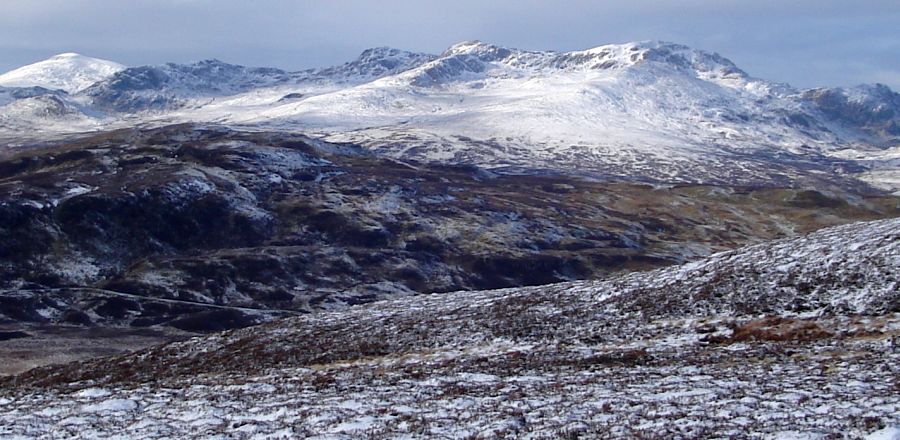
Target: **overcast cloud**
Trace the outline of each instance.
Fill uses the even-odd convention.
[[[723,0],[611,0],[607,1],[465,0],[443,1],[384,0],[376,1],[346,0],[301,1],[275,0],[3,0],[0,4],[0,72],[62,53],[72,51],[133,65],[187,62],[210,58],[246,65],[278,67],[291,70],[336,64],[349,60],[368,47],[388,46],[437,54],[453,43],[473,39],[524,49],[576,50],[611,43],[653,39],[673,41],[722,54],[753,75],[802,87],[882,82],[900,91],[900,0],[813,1]]]

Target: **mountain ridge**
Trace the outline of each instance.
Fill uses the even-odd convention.
[[[888,191],[900,191],[900,184],[892,184],[897,169],[870,171],[875,157],[900,146],[900,95],[882,85],[801,90],[750,76],[725,57],[675,43],[650,40],[567,52],[518,50],[473,40],[455,44],[437,56],[382,47],[365,50],[357,59],[338,66],[293,72],[270,68],[251,68],[210,59],[196,63],[133,67],[121,70],[62,100],[73,112],[60,119],[58,105],[44,100],[30,104],[46,110],[22,111],[11,105],[15,89],[0,90],[0,121],[0,138],[19,143],[71,133],[140,124],[161,125],[176,122],[213,122],[250,130],[278,130],[307,133],[327,141],[355,143],[377,154],[397,159],[474,165],[500,172],[533,172],[528,170],[573,173],[599,179],[620,179],[667,183],[724,183],[761,186],[769,182],[808,184],[808,173],[824,176],[836,172],[854,176]],[[842,161],[855,162],[859,167],[839,165]],[[787,167],[776,158],[789,158]]]

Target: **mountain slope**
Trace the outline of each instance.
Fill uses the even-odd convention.
[[[50,138],[75,132],[88,132],[103,128],[103,123],[96,118],[96,113],[62,90],[52,90],[41,87],[29,87],[27,88],[0,88],[0,139],[4,136],[16,136],[21,133],[37,133],[39,138],[50,137]],[[16,140],[9,141],[15,145]]]
[[[897,275],[900,271],[900,219],[840,226],[792,240],[778,241],[720,254],[688,265],[594,281],[492,291],[420,296],[288,320],[168,345],[125,356],[34,370],[4,383],[0,433],[19,435],[43,433],[58,421],[80,416],[85,423],[66,427],[70,434],[121,432],[147,437],[238,429],[262,435],[340,435],[541,438],[564,436],[743,437],[821,435],[840,432],[857,438],[895,423],[900,402],[894,389],[899,357],[894,342],[900,331]],[[40,411],[51,419],[33,416]]]
[[[22,67],[0,75],[0,86],[11,87],[41,87],[62,90],[68,93],[73,94],[78,92],[97,82],[105,79],[124,69],[125,66],[111,61],[93,58],[74,53],[63,53],[42,61]]]
[[[171,63],[160,66],[133,67],[118,72],[104,81],[98,82],[83,92],[98,108],[119,112],[135,112],[149,110],[164,110],[181,105],[183,100],[198,97],[210,97],[231,95],[254,88],[270,86],[289,79],[289,74],[283,70],[268,68],[252,68],[229,64],[213,59],[185,65]]]

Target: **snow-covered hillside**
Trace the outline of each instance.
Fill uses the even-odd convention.
[[[294,101],[311,93],[321,93],[355,85],[399,72],[428,60],[431,56],[386,48],[375,48],[363,52],[358,59],[339,66],[295,72],[289,72],[272,68],[252,68],[230,64],[217,60],[206,60],[186,65],[171,63],[159,66],[148,66],[128,68],[89,88],[83,92],[96,107],[116,113],[166,112],[178,109],[204,109],[195,119],[208,121],[221,109],[229,114],[249,103],[257,104],[261,95],[263,104],[273,105]]]
[[[22,67],[0,75],[0,86],[11,87],[41,87],[62,90],[68,93],[76,93],[97,82],[103,80],[124,69],[125,66],[111,61],[84,56],[76,53],[63,53],[42,61]]]
[[[900,329],[900,308],[897,275],[900,271],[900,220],[894,219],[829,228],[802,238],[773,242],[719,254],[688,265],[596,281],[504,290],[415,296],[340,311],[301,317],[172,344],[124,356],[36,370],[0,383],[0,435],[29,437],[45,435],[106,436],[113,434],[148,438],[239,433],[253,438],[286,437],[522,438],[633,437],[825,438],[838,433],[850,438],[897,433],[900,398],[895,390],[900,358],[896,342]]]
[[[565,53],[519,51],[476,42],[455,45],[438,58],[400,74],[361,85],[254,112],[237,112],[225,119],[235,123],[281,128],[304,127],[321,132],[330,141],[362,143],[377,152],[399,158],[467,163],[508,170],[548,169],[628,179],[634,177],[658,181],[735,183],[754,184],[791,181],[806,172],[828,174],[844,166],[826,157],[841,146],[872,137],[838,117],[828,121],[797,90],[750,77],[725,58],[675,44],[654,42],[604,46],[585,51]]]
[[[722,56],[672,43],[654,41],[601,46],[575,52],[525,51],[474,41],[454,45],[438,56],[381,48],[366,50],[358,59],[340,66],[296,72],[238,66],[211,60],[188,65],[143,66],[120,70],[76,94],[74,99],[85,106],[82,113],[100,128],[193,121],[226,124],[246,129],[301,131],[335,142],[349,142],[365,146],[376,153],[400,159],[470,164],[508,173],[559,172],[605,178],[659,182],[752,185],[816,185],[836,174],[858,174],[869,170],[880,151],[897,145],[900,134],[900,95],[881,85],[852,88],[823,88],[804,91],[752,77]],[[12,143],[39,136],[41,132],[0,126],[0,136]],[[868,181],[895,191],[894,167],[865,175]],[[85,128],[74,124],[71,132]]]
[[[102,129],[104,123],[93,116],[91,111],[62,90],[52,90],[41,87],[31,87],[27,88],[0,88],[0,136],[4,133],[31,133],[38,134],[37,140],[46,137],[51,138],[73,132],[87,132]]]

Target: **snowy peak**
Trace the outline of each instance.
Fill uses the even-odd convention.
[[[492,61],[499,61],[509,57],[515,53],[521,51],[498,46],[482,42],[478,40],[470,40],[453,45],[444,52],[440,57],[450,57],[462,55],[467,56],[473,56],[483,61],[489,62]]]
[[[435,56],[387,48],[375,48],[364,51],[356,60],[339,66],[295,72],[288,72],[277,68],[251,67],[227,63],[216,59],[210,59],[188,64],[169,63],[157,66],[142,66],[125,69],[85,90],[83,94],[89,96],[94,104],[103,110],[120,112],[163,111],[183,107],[192,99],[207,100],[211,98],[224,97],[277,86],[317,83],[355,84],[398,73],[428,61]]]
[[[82,55],[74,52],[68,52],[64,53],[58,54],[49,58],[48,60],[70,60],[82,58],[87,58]]]
[[[478,41],[466,41],[450,47],[437,58],[410,71],[409,76],[410,83],[416,86],[427,87],[460,80],[477,79],[479,75],[492,68],[500,67],[508,69],[520,67],[520,63],[515,61],[525,52],[488,44]],[[535,52],[534,56],[542,53]]]
[[[442,53],[437,59],[420,67],[418,74],[413,77],[413,85],[426,86],[452,81],[472,79],[473,75],[483,74],[496,69],[499,76],[534,73],[551,74],[555,72],[569,72],[591,70],[610,70],[646,67],[664,68],[671,72],[684,74],[704,80],[748,80],[748,75],[729,60],[717,54],[693,49],[680,44],[658,41],[650,41],[599,46],[591,49],[570,52],[530,51],[508,48],[473,40],[455,44]]]
[[[289,79],[288,72],[275,68],[257,67],[249,67],[228,63],[215,59],[210,59],[188,64],[167,64],[159,69],[174,83],[185,89],[206,93],[223,94],[241,92],[256,87],[263,87]]]
[[[690,72],[702,79],[740,79],[747,78],[747,74],[736,66],[732,61],[718,54],[697,50],[681,44],[659,41],[649,41],[625,45],[632,54],[630,58],[635,65],[646,62],[663,64],[681,71]]]
[[[337,66],[314,71],[314,75],[328,77],[338,80],[372,79],[395,74],[411,69],[434,59],[434,55],[412,52],[386,47],[377,47],[364,50],[356,60]]]
[[[282,70],[271,68],[249,68],[244,66],[226,63],[215,59],[210,59],[188,64],[169,63],[158,66],[142,66],[125,69],[111,76],[105,81],[94,85],[86,92],[93,95],[99,90],[109,89],[122,90],[137,90],[158,89],[168,85],[192,89],[197,92],[218,91],[229,91],[233,89],[241,89],[254,84],[264,85],[270,82],[284,79],[287,74]]]
[[[84,56],[76,53],[63,53],[33,64],[28,65],[0,75],[0,86],[13,87],[40,87],[61,90],[70,93],[75,93],[97,82],[105,79],[124,69],[123,65],[111,61]]]

